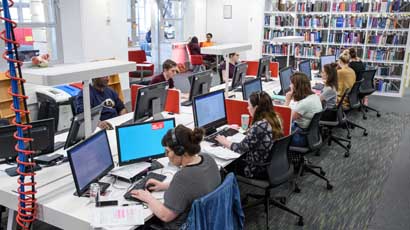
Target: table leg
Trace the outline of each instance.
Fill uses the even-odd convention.
[[[223,79],[225,80],[225,95],[226,99],[228,97],[229,87],[229,54],[224,54],[225,61],[226,67],[225,69],[226,73],[227,79]]]
[[[10,209],[8,209],[8,217],[7,226],[7,230],[12,230],[16,229],[15,215],[16,213],[14,210]]]
[[[85,80],[83,86],[83,102],[84,118],[84,122],[85,136],[86,138],[90,136],[92,134],[91,119],[91,108],[90,97],[89,84],[89,80]]]

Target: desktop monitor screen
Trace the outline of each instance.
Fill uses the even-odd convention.
[[[150,159],[159,157],[164,156],[164,148],[161,144],[161,140],[168,130],[175,128],[175,122],[174,117],[170,119],[166,119],[134,124],[117,127],[116,128],[117,143],[119,160],[119,165],[123,165],[138,162],[144,161]]]
[[[231,90],[235,89],[242,85],[242,84],[245,80],[245,78],[248,66],[247,63],[240,63],[235,66],[233,76]]]
[[[288,67],[281,70],[279,75],[281,88],[282,94],[285,95],[285,93],[289,90],[291,82],[291,77],[293,73],[292,68],[290,67]]]
[[[257,78],[267,77],[266,76],[266,69],[270,70],[270,64],[271,58],[270,56],[266,56],[261,58],[260,57],[258,67]]]
[[[139,89],[137,95],[135,108],[134,115],[134,122],[147,119],[148,118],[163,111],[165,107],[166,99],[167,95],[168,83],[166,82],[161,82],[161,83],[150,85]]]
[[[193,110],[195,127],[201,127],[206,130],[207,134],[214,131],[217,128],[223,125],[227,124],[227,120],[225,104],[224,90],[218,90],[199,96],[195,97],[193,101]]]
[[[107,134],[105,130],[102,130],[80,143],[67,150],[67,153],[78,196],[81,196],[88,188],[91,183],[96,182],[102,177],[107,174],[110,170],[114,168],[114,164],[108,140]]]
[[[299,63],[299,71],[307,75],[308,79],[311,80],[312,80],[311,75],[311,67],[310,60],[306,60]]]
[[[36,155],[49,153],[54,151],[54,118],[50,118],[48,119],[38,120],[30,123],[32,127],[30,130],[31,136],[34,140],[31,142],[32,150],[34,150]],[[0,127],[0,158],[5,159],[18,156],[15,150],[15,146],[17,142],[13,135],[16,130],[16,126],[12,125],[8,126]],[[27,137],[28,135],[28,131],[24,131],[24,136]],[[28,143],[26,145],[28,148]]]
[[[284,69],[282,68],[290,67],[294,68],[295,62],[295,58],[292,54],[290,57],[289,55],[289,65],[287,65],[287,56],[275,56],[274,61],[279,63],[279,70]]]
[[[189,101],[192,101],[193,97],[204,94],[209,92],[211,85],[212,79],[211,75],[211,71],[206,71],[202,72],[196,73],[191,77],[191,84],[189,97]]]
[[[336,61],[336,56],[334,55],[328,55],[324,56],[321,56],[320,59],[320,65],[321,67],[319,71],[321,72],[324,65],[332,63]]]
[[[254,92],[261,92],[262,90],[262,85],[260,77],[250,81],[245,82],[242,87],[243,99],[244,100],[248,100],[249,96]]]
[[[65,144],[64,149],[66,149],[72,146],[85,138],[84,121],[84,113],[76,114],[73,118]],[[91,109],[91,126],[92,130],[95,130],[100,120],[100,116],[103,106],[99,105]]]

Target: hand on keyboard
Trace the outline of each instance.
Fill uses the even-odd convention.
[[[150,181],[150,184],[153,180],[151,179],[157,180],[155,181],[161,182],[165,180],[166,178],[166,176],[160,174],[154,173],[150,173],[144,178],[143,178],[136,183],[125,195],[124,193],[124,197],[126,200],[137,201],[137,202],[146,201],[141,199],[133,197],[133,192],[131,191],[140,190],[145,190],[148,183],[146,182]],[[151,187],[151,189],[155,189],[153,188]]]

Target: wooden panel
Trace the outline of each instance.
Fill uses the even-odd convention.
[[[118,95],[120,99],[124,102],[124,97],[121,86],[120,79],[118,74],[113,75],[109,76],[109,81],[108,86],[114,90]]]

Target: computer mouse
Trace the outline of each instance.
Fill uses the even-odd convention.
[[[172,112],[168,112],[168,115],[174,115],[174,113]]]
[[[155,185],[153,184],[146,184],[146,188],[145,186],[146,190],[148,190],[150,192],[154,191],[153,188]]]

